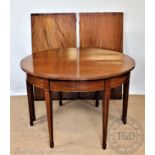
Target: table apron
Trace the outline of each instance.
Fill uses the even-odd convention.
[[[57,80],[44,79],[39,77],[33,76],[32,76],[28,74],[27,77],[27,81],[33,85],[40,88],[44,89],[48,89],[52,91],[72,92],[83,92],[100,91],[105,89],[105,83],[106,79],[96,80],[77,81]],[[108,78],[110,81],[110,88],[114,88],[119,86],[129,80],[129,73],[127,73],[125,74],[110,78]]]

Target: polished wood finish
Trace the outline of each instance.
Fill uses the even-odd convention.
[[[69,14],[33,14],[31,15],[32,29],[32,49],[33,53],[46,50],[53,48],[61,48],[76,47],[76,19],[75,14],[71,13]]]
[[[35,76],[33,76],[27,75],[27,81],[30,81],[28,82],[34,85],[32,86],[36,86],[38,88],[44,88],[44,79],[43,78],[39,78]]]
[[[36,119],[35,112],[34,101],[33,86],[28,80],[26,80],[26,84],[28,97],[28,101],[29,113],[30,121],[30,125],[33,126],[33,121],[37,120]]]
[[[69,48],[65,49],[53,49],[42,52],[36,53],[27,57],[21,61],[21,68],[29,74],[41,78],[56,80],[96,80],[104,78],[116,77],[116,76],[125,74],[126,73],[133,69],[135,64],[134,60],[130,57],[117,52],[108,50],[100,49],[84,49]],[[110,55],[112,58],[112,60],[109,59]],[[61,57],[61,61],[59,61],[60,59]],[[115,60],[113,59],[116,58]]]
[[[50,147],[53,148],[54,147],[53,136],[53,105],[51,95],[52,97],[52,93],[53,92],[49,91],[49,89],[45,89],[45,96],[46,106],[47,118],[49,134],[50,142]]]
[[[51,48],[57,48],[76,47],[76,18],[74,13],[70,13],[62,14],[31,14],[32,32],[32,49],[33,53],[45,50]],[[84,13],[80,15],[80,41],[81,39],[80,46],[83,47],[104,48],[111,49],[119,51],[122,51],[123,29],[123,13]],[[91,93],[61,93],[62,98],[68,99],[70,98],[74,99],[79,98],[94,98],[96,93],[95,94]],[[121,86],[111,90],[111,98],[121,99],[122,95],[122,91]],[[35,100],[39,100],[44,99],[44,93],[41,89],[34,87]],[[53,95],[53,99],[58,99],[59,94],[55,93]],[[102,93],[100,92],[101,93],[97,95],[100,99]],[[88,29],[92,32],[87,34]],[[60,99],[60,104],[62,103],[61,98]],[[94,20],[98,22],[93,23]]]
[[[30,84],[39,88],[48,89],[52,91],[59,92],[69,92],[67,91],[76,92],[87,92],[100,91],[104,90],[104,79],[90,80],[55,80],[51,79],[49,82],[49,86],[48,87],[45,85],[45,81],[46,82],[44,78],[42,78],[30,75],[31,74],[27,74],[27,78]],[[110,80],[110,88],[114,88],[117,87],[123,83],[124,83],[128,82],[129,78],[129,73],[126,73],[115,77],[111,77]],[[61,93],[60,95],[62,95]]]
[[[123,50],[123,13],[121,12],[117,12],[113,13],[111,12],[109,13],[80,13],[80,47],[83,48],[98,48],[116,50],[114,51],[122,52]],[[116,88],[111,90],[111,98],[114,99],[121,99],[122,97],[122,86],[120,86]],[[98,94],[95,93],[95,97],[103,98],[102,97],[102,96]],[[98,103],[98,102],[96,99],[96,107]],[[100,94],[102,93],[101,91]]]
[[[102,141],[103,139],[102,148],[105,149],[106,149],[107,132],[108,122],[109,105],[110,93],[110,79],[107,79],[103,82],[105,83],[104,86],[104,91],[105,89],[104,93],[102,105],[102,120],[103,122],[102,121],[103,128],[102,126],[103,132],[103,136]]]
[[[123,88],[123,102],[122,115],[122,120],[125,125],[127,121],[127,113],[128,103],[129,89],[129,77],[128,79],[125,83],[124,81]]]
[[[103,90],[104,84],[102,80],[95,80],[93,81],[82,81],[84,82],[80,81],[51,81],[50,84],[50,90],[57,91],[69,92],[67,91],[75,92],[86,92],[90,91]]]
[[[60,14],[31,14],[31,19],[32,27],[31,25],[32,33],[32,52],[34,53],[47,50],[53,48],[63,48],[76,47],[76,17],[74,13],[70,13],[62,14],[58,13]],[[41,89],[34,87],[34,89],[35,99],[38,100],[44,99],[44,93]],[[73,95],[70,93],[66,93],[62,95],[65,97],[68,97]],[[58,99],[58,96],[56,92],[54,95],[53,93],[53,98]]]
[[[43,89],[45,94],[46,106],[48,126],[49,131],[50,143],[50,147],[54,147],[53,134],[53,116],[52,93],[53,91],[64,92],[68,91],[71,92],[79,92],[104,91],[103,100],[102,120],[103,126],[103,137],[102,146],[104,150],[106,148],[106,144],[108,123],[109,100],[110,96],[110,90],[120,85],[124,84],[123,99],[123,108],[122,119],[124,124],[126,123],[128,99],[130,74],[130,71],[134,68],[135,64],[134,60],[130,57],[126,55],[113,51],[101,49],[80,49],[71,48],[67,49],[57,49],[49,50],[42,52],[36,53],[25,58],[21,62],[21,66],[22,70],[26,72],[27,76],[28,99],[29,101],[30,125],[33,125],[34,118],[34,114],[32,105],[34,104],[32,85],[39,87]],[[61,61],[57,61],[62,57]]]
[[[109,49],[121,52],[123,51],[123,13],[80,13],[80,47],[83,48],[100,48]]]

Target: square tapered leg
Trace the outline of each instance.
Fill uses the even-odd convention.
[[[28,102],[29,112],[30,121],[30,125],[33,126],[33,121],[37,120],[36,119],[35,113],[34,100],[33,87],[32,83],[31,85],[28,81],[26,81],[27,91]]]
[[[53,148],[54,147],[53,136],[53,109],[52,96],[52,92],[48,90],[45,90],[45,101],[46,105],[47,119],[48,127],[49,135],[50,143],[50,147]]]

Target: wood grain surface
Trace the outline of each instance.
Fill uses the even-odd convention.
[[[119,12],[118,13],[114,12],[116,13],[80,13],[80,47],[85,48],[98,48],[109,49],[121,52],[123,51],[123,13]],[[111,90],[111,98],[115,99],[120,99],[122,96],[122,87],[120,86]],[[82,94],[84,98],[84,96],[88,96],[87,92],[86,94]],[[101,91],[99,97],[102,98]]]
[[[52,48],[61,48],[76,47],[76,18],[75,14],[37,14],[39,15],[34,14],[31,15],[32,31],[32,49],[33,53]]]
[[[109,50],[102,49],[82,48],[68,48],[64,49],[51,49],[43,52],[39,52],[32,55],[28,56],[21,61],[21,68],[28,74],[42,78],[54,80],[94,80],[110,78],[124,74],[128,72],[134,68],[135,64],[134,60],[130,57],[124,54],[117,52]],[[106,58],[108,54],[108,60],[104,59]],[[110,61],[110,57],[111,55],[112,59]]]
[[[109,49],[122,52],[123,42],[123,13],[80,13],[80,47],[85,48],[100,48]]]
[[[63,48],[76,47],[76,17],[74,13],[68,13],[64,14],[32,14],[31,17],[32,40],[32,52],[35,53],[37,52],[55,48]],[[37,100],[44,99],[44,93],[41,89],[34,87],[34,92],[36,101]],[[75,93],[66,93],[62,95],[66,98],[74,97],[75,95]],[[54,99],[58,99],[58,97],[57,93],[54,93],[53,98]]]
[[[59,48],[76,47],[76,19],[75,14],[71,13],[65,14],[31,14],[32,28],[32,49],[33,53],[44,50],[52,48]],[[98,48],[111,49],[119,51],[122,51],[123,43],[123,13],[80,13],[80,47],[89,47]],[[88,93],[80,93],[80,97],[77,93],[67,93],[63,94],[63,98],[94,98],[96,94],[92,93]],[[123,88],[119,87],[111,90],[111,97],[117,99],[122,97],[122,89]],[[39,88],[34,88],[35,95],[35,99],[44,99],[44,94]],[[53,97],[54,99],[58,99],[57,94],[54,94]],[[100,91],[100,93],[100,99],[102,96]]]

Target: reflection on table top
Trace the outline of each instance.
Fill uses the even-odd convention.
[[[106,78],[116,76],[127,72],[133,69],[135,65],[135,64],[134,60],[130,57],[121,53],[109,50],[102,49],[88,48],[78,49],[80,48],[69,48],[65,49],[53,49],[36,53],[32,55],[28,56],[21,61],[21,66],[24,71],[32,75],[44,78],[60,80],[92,80]]]

